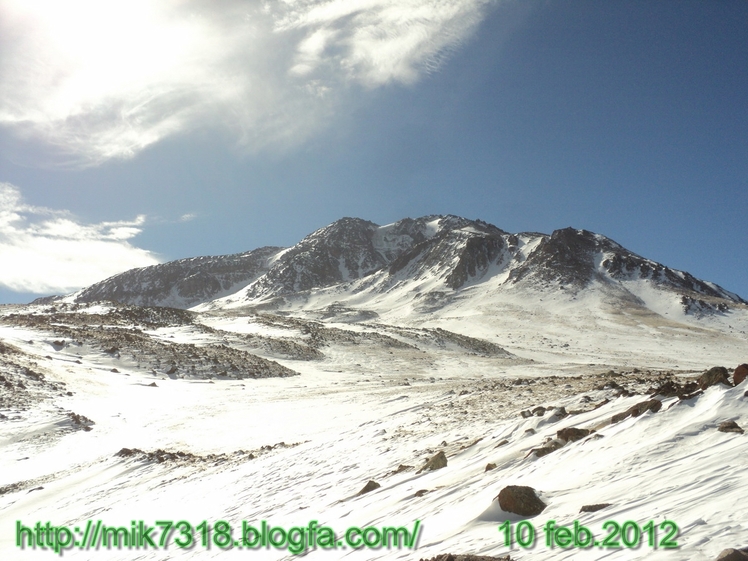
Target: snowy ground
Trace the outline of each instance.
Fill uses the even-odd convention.
[[[87,520],[128,528],[134,519],[152,526],[156,520],[229,521],[237,538],[242,521],[283,527],[306,526],[312,519],[341,533],[350,526],[422,526],[416,549],[318,549],[305,552],[312,559],[420,559],[442,553],[511,554],[512,559],[656,559],[713,560],[722,549],[748,545],[748,478],[745,474],[748,434],[717,432],[718,424],[729,419],[748,429],[748,382],[734,388],[716,385],[694,399],[663,398],[662,410],[610,425],[611,416],[649,398],[647,390],[670,375],[689,380],[711,366],[748,362],[745,316],[699,323],[632,310],[581,312],[539,305],[531,313],[510,303],[478,302],[470,309],[447,307],[440,315],[415,317],[379,309],[377,320],[323,325],[327,331],[310,332],[303,323],[215,313],[202,316],[196,326],[152,327],[143,331],[157,340],[202,345],[219,341],[253,351],[300,374],[285,378],[239,379],[179,378],[106,353],[92,343],[55,345],[61,336],[51,329],[0,322],[0,341],[12,347],[15,364],[27,364],[57,388],[39,385],[39,400],[0,411],[0,559],[49,559],[54,551],[16,548],[16,521],[85,528]],[[558,527],[579,521],[603,540],[605,521],[659,524],[668,519],[678,525],[677,549],[633,548],[548,548],[541,528],[552,519]],[[205,548],[179,549],[171,542],[167,549],[70,549],[62,557],[76,559],[293,559],[288,551]],[[530,485],[549,507],[530,521],[539,535],[533,548],[506,547],[497,526],[509,519],[516,525],[523,518],[502,512],[494,498],[505,485]],[[542,457],[529,453],[567,426],[597,429],[593,434]],[[243,339],[231,333],[313,345],[325,356],[315,360],[291,360],[285,348],[260,339]],[[514,356],[475,352],[474,341],[435,332],[437,327],[498,345]],[[117,456],[122,448],[192,454],[161,462],[139,455]],[[416,473],[426,460],[443,449],[449,465],[436,471]],[[550,409],[542,416],[521,417],[520,412],[540,405]],[[94,422],[90,431],[71,421],[70,411]],[[579,514],[583,504],[612,503],[599,512]],[[616,388],[601,389],[610,380],[636,394],[624,398]],[[370,479],[382,486],[364,495],[356,495]],[[552,414],[553,406],[577,413],[561,418]]]

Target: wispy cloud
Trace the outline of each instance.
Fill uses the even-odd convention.
[[[128,269],[155,264],[159,262],[151,252],[134,247],[127,241],[141,232],[146,217],[140,216],[130,221],[104,222],[96,224],[84,224],[77,220],[69,212],[27,205],[23,200],[19,188],[7,183],[0,183],[0,285],[14,291],[29,293],[52,293],[69,292]]]
[[[0,11],[0,125],[11,129],[20,137],[50,144],[80,164],[94,165],[111,158],[126,158],[167,136],[197,127],[223,125],[233,130],[243,144],[252,148],[301,142],[329,120],[353,89],[376,87],[393,82],[410,83],[438,67],[447,55],[471,34],[491,0],[270,0],[266,1],[126,0],[1,0]]]

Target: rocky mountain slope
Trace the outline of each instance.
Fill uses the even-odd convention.
[[[76,302],[91,302],[105,300],[135,305],[186,308],[233,292],[245,286],[258,278],[268,271],[270,259],[283,248],[264,247],[248,252],[224,256],[188,258],[148,267],[135,269],[114,276],[84,289],[75,295]]]
[[[355,301],[354,307],[366,307],[386,293],[398,292],[411,301],[429,302],[433,310],[468,288],[495,291],[529,290],[539,293],[575,295],[596,288],[622,299],[649,306],[646,296],[653,290],[675,300],[685,313],[705,314],[724,313],[736,304],[745,305],[747,301],[713,283],[699,279],[633,253],[607,237],[589,231],[566,228],[548,235],[539,233],[508,233],[488,223],[447,215],[404,219],[384,227],[358,218],[344,218],[307,236],[292,248],[267,247],[236,255],[186,259],[118,274],[68,297],[68,301],[81,302],[108,300],[131,304],[189,308],[203,304],[213,309],[240,306],[260,306],[281,308],[312,299],[318,294],[335,294],[333,301]]]

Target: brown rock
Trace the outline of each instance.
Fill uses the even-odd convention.
[[[589,512],[596,512],[605,508],[612,505],[612,503],[601,503],[599,504],[585,505],[580,508],[580,513]]]
[[[723,421],[719,426],[717,430],[721,432],[732,433],[736,433],[743,434],[744,430],[733,420]]]
[[[486,472],[497,468],[497,464],[493,463],[488,463],[485,469]]]
[[[502,510],[523,516],[534,516],[539,514],[548,506],[538,498],[534,489],[528,486],[507,486],[501,490],[497,498],[500,506]]]
[[[700,376],[698,380],[699,388],[703,390],[719,383],[722,383],[729,386],[730,385],[727,368],[719,366],[711,368],[706,372]]]
[[[647,411],[658,412],[662,406],[662,402],[656,399],[651,399],[646,401],[638,403],[627,410],[621,413],[614,415],[611,420],[612,423],[617,423],[631,416],[636,417]]]
[[[428,493],[430,491],[426,489],[420,489],[422,490],[418,490],[414,495],[416,497],[421,497]]]
[[[723,550],[716,559],[716,561],[744,561],[748,560],[748,553],[745,549],[739,550],[732,548]]]
[[[585,429],[574,427],[568,427],[557,431],[557,438],[564,441],[569,442],[574,442],[580,440],[585,437],[589,435],[592,431]]]
[[[371,480],[367,482],[367,483],[359,492],[357,495],[362,495],[368,493],[381,487],[382,486],[378,483],[372,480]]]
[[[541,447],[532,449],[528,455],[535,453],[536,457],[540,458],[550,453],[555,451],[564,446],[564,442],[556,439],[550,441]]]
[[[564,418],[568,416],[569,414],[565,408],[566,407],[557,407],[559,408],[555,408],[553,412],[553,416],[557,417],[559,420]]]
[[[413,466],[402,464],[400,464],[397,469],[389,473],[392,475],[396,474],[413,469]]]
[[[740,364],[735,370],[733,374],[733,384],[736,386],[743,382],[748,376],[748,364]]]
[[[699,387],[697,382],[688,382],[682,385],[674,380],[668,380],[662,384],[651,392],[651,397],[654,397],[658,395],[665,397],[679,397],[681,400],[690,398],[701,393],[696,391]]]
[[[609,400],[606,398],[600,402],[594,405],[593,410],[597,409],[609,403]]]
[[[438,453],[428,460],[424,466],[415,473],[420,473],[426,471],[431,471],[435,470],[440,469],[447,466],[447,459],[446,455],[443,450],[438,452]]]

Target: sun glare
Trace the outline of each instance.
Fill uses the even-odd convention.
[[[33,42],[40,72],[44,67],[56,70],[45,78],[58,94],[48,99],[45,111],[51,117],[62,118],[88,110],[91,103],[120,95],[124,91],[139,90],[149,85],[180,80],[179,72],[189,67],[188,60],[196,54],[201,31],[200,18],[170,17],[173,6],[141,0],[133,0],[126,2],[103,2],[91,0],[74,0],[65,3],[52,0],[26,0],[12,3],[12,14],[24,30],[27,42]]]

